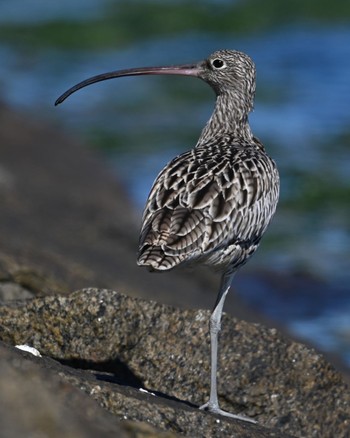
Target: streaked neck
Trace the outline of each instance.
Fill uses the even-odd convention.
[[[206,142],[213,138],[217,138],[226,134],[235,137],[249,141],[252,139],[253,135],[249,126],[248,115],[251,109],[249,104],[240,97],[233,93],[225,93],[227,94],[218,95],[213,113],[202,132],[197,144],[198,145]]]

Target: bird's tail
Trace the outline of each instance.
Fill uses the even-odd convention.
[[[173,268],[179,264],[182,260],[182,256],[166,255],[162,247],[149,245],[146,244],[140,248],[140,250],[137,262],[138,265],[147,267],[150,271],[162,271],[169,270]]]

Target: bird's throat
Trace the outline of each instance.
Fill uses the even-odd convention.
[[[202,144],[214,138],[216,139],[224,134],[242,139],[242,137],[249,142],[252,139],[253,135],[249,126],[248,115],[251,110],[251,106],[246,102],[242,101],[239,96],[233,93],[218,95],[213,113],[202,132],[198,142],[198,144]]]

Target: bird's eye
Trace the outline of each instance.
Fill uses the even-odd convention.
[[[212,63],[213,67],[217,69],[221,69],[225,67],[226,65],[224,61],[221,59],[217,58],[212,61]]]

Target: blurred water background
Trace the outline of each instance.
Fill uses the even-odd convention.
[[[350,3],[346,0],[323,1],[309,0],[288,0],[284,2],[251,0],[160,1],[64,0],[49,2],[42,0],[0,0],[0,100],[78,135],[102,153],[140,212],[154,178],[169,159],[194,145],[214,106],[214,93],[202,82],[187,78],[151,77],[128,78],[102,83],[78,92],[59,108],[53,108],[53,101],[70,86],[94,74],[127,67],[184,63],[200,60],[216,49],[227,48],[242,50],[250,55],[257,65],[258,77],[255,111],[250,118],[253,131],[264,143],[268,152],[277,161],[281,176],[281,198],[277,215],[258,252],[235,280],[236,289],[249,304],[276,322],[286,325],[291,332],[328,352],[339,354],[350,367],[350,205]]]

